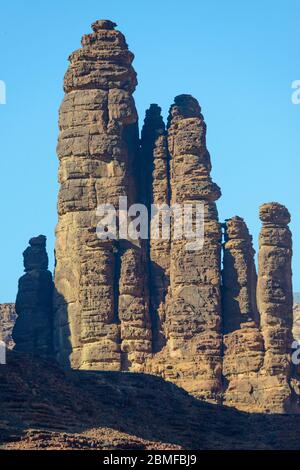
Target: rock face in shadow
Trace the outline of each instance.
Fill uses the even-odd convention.
[[[15,305],[14,303],[6,303],[4,304],[0,304],[0,340],[5,342],[8,348],[11,349],[13,348],[14,344],[12,337],[12,332],[16,318]]]
[[[165,299],[169,285],[170,271],[170,237],[163,238],[164,222],[169,220],[170,214],[168,210],[170,203],[170,185],[169,158],[167,136],[167,132],[161,114],[161,108],[153,103],[146,113],[141,135],[141,146],[142,170],[141,179],[146,182],[141,188],[141,197],[148,209],[148,213],[152,215],[151,221],[149,224],[150,233],[149,248],[149,271],[150,305],[152,319],[153,333],[153,353],[158,352],[166,343],[164,328],[165,324]]]
[[[17,316],[13,330],[12,337],[15,344],[14,349],[19,352],[28,353],[35,356],[46,357],[53,357],[53,307],[52,303],[53,291],[53,284],[52,275],[48,268],[48,256],[46,250],[46,237],[41,235],[33,238],[29,242],[29,246],[23,253],[24,261],[25,275],[20,278],[17,297],[15,307]]]
[[[299,449],[300,416],[254,414],[244,413],[228,407],[206,403],[190,395],[180,388],[157,377],[140,374],[75,370],[65,373],[55,364],[30,358],[8,351],[8,367],[0,367],[0,444],[3,449],[92,449],[96,450],[113,449],[125,450],[162,449],[189,449],[193,450],[210,449],[278,449],[285,450]]]

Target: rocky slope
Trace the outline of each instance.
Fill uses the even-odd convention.
[[[142,374],[90,371],[74,371],[64,372],[55,365],[45,361],[37,361],[14,352],[8,352],[8,365],[0,367],[0,425],[1,447],[8,449],[176,449],[300,449],[299,435],[300,427],[300,416],[246,414],[227,407],[206,403],[193,397],[172,383],[164,382],[161,378]]]

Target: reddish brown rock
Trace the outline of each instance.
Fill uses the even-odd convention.
[[[136,85],[136,74],[132,66],[133,55],[128,49],[124,36],[114,28],[116,24],[107,20],[101,20],[92,25],[94,32],[83,37],[82,48],[71,54],[69,67],[64,80],[65,97],[60,109],[58,153],[60,161],[59,176],[60,188],[58,205],[59,219],[57,227],[55,285],[55,348],[60,362],[77,368],[121,370],[121,343],[125,328],[120,326],[119,304],[124,304],[124,292],[118,292],[120,263],[125,255],[123,245],[114,240],[98,240],[95,227],[99,221],[96,215],[97,205],[108,203],[118,208],[119,196],[128,196],[128,206],[136,201],[136,188],[134,174],[137,164],[139,141],[136,110],[132,94]],[[130,268],[134,272],[135,262],[141,265],[142,259],[135,259]],[[137,256],[143,257],[142,248],[136,246]],[[145,323],[148,316],[147,303],[145,299]],[[122,321],[125,317],[121,311]]]
[[[15,308],[17,316],[13,330],[12,337],[17,351],[31,354],[36,356],[45,357],[51,357],[53,354],[53,308],[52,304],[53,290],[53,284],[52,275],[48,269],[48,258],[46,250],[46,237],[41,235],[28,241],[30,246],[23,253],[24,259],[25,275],[20,278],[18,291]]]
[[[256,291],[257,277],[254,256],[255,252],[252,245],[252,238],[243,219],[239,217],[234,217],[226,221],[225,226],[225,237],[223,263],[222,284],[223,332],[229,333],[238,329],[246,322],[254,322],[257,327],[259,324],[259,318],[256,301]]]

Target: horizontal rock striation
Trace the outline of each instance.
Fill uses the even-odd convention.
[[[189,204],[196,210],[196,203],[200,204],[204,214],[204,246],[200,249],[193,251],[190,244],[194,241],[186,238],[176,239],[174,232],[171,241],[170,264],[170,285],[166,301],[166,318],[165,322],[166,346],[154,360],[153,370],[174,381],[196,396],[217,402],[221,400],[221,346],[222,342],[221,331],[220,261],[221,253],[221,231],[215,202],[220,196],[220,189],[211,179],[210,174],[211,168],[210,157],[206,147],[206,128],[197,99],[188,95],[179,95],[170,109],[168,125],[168,147],[170,155],[170,172],[171,206]]]
[[[290,230],[288,226],[291,218],[287,209],[279,203],[270,203],[260,206],[260,218],[262,222],[260,237],[258,287],[258,303],[261,319],[261,327],[266,349],[263,368],[265,374],[269,376],[268,385],[268,402],[270,409],[285,411],[290,406],[291,392],[289,381],[292,372],[291,355],[293,316],[293,301],[291,264],[292,254],[292,239]]]
[[[252,412],[300,412],[300,381],[297,369],[291,360],[293,316],[290,215],[285,207],[277,203],[264,204],[260,209],[261,228],[257,276],[251,235],[243,219],[236,216],[220,225],[216,203],[222,192],[212,179],[210,155],[206,145],[206,126],[198,101],[190,95],[178,95],[170,108],[166,127],[158,105],[153,104],[147,109],[140,139],[137,113],[133,97],[137,81],[132,64],[134,56],[129,50],[124,37],[110,20],[98,20],[92,26],[93,32],[82,37],[82,48],[72,53],[64,81],[65,95],[60,109],[58,146],[59,170],[58,222],[56,230],[55,287],[49,269],[44,237],[33,238],[24,254],[25,275],[20,279],[16,308],[18,316],[13,334],[17,350],[44,356],[53,355],[66,368],[90,370],[145,372],[158,375],[177,384],[198,398]],[[120,196],[130,212],[119,212]],[[223,270],[220,269],[223,243]],[[151,218],[143,219],[147,211]],[[294,324],[294,336],[299,335]]]
[[[132,94],[136,85],[136,74],[132,66],[133,55],[128,49],[124,36],[116,30],[113,22],[103,19],[92,24],[93,33],[83,36],[82,48],[71,54],[69,67],[64,80],[65,97],[60,109],[58,153],[60,162],[59,175],[60,188],[58,205],[59,219],[57,229],[55,283],[55,347],[58,359],[63,364],[78,368],[122,370],[122,338],[128,340],[128,335],[120,324],[125,320],[124,314],[119,318],[119,303],[124,305],[126,292],[119,292],[119,278],[120,264],[131,256],[124,253],[124,245],[113,240],[99,240],[96,234],[97,219],[96,210],[99,205],[108,204],[118,207],[119,196],[127,196],[129,205],[136,201],[136,186],[134,175],[138,165],[139,141],[136,110]],[[137,265],[142,263],[143,252],[138,245],[132,265],[120,268],[134,271]],[[144,324],[148,321],[147,302],[144,301]],[[140,286],[130,286],[134,290]]]

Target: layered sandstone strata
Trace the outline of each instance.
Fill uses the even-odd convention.
[[[142,271],[142,250],[138,245],[133,247],[136,256],[124,253],[126,246],[113,240],[100,240],[96,233],[96,226],[99,221],[96,212],[97,206],[108,203],[117,208],[120,196],[128,196],[128,206],[137,200],[134,176],[137,166],[139,140],[136,109],[132,95],[136,85],[136,74],[132,66],[133,55],[128,49],[124,36],[115,29],[115,24],[106,19],[92,24],[93,32],[82,37],[82,48],[71,54],[69,67],[64,80],[65,97],[60,108],[58,154],[60,162],[59,175],[60,188],[58,206],[59,220],[57,228],[55,283],[55,347],[58,359],[63,364],[78,368],[120,370],[122,366],[122,354],[128,355],[128,348],[134,352],[139,347],[135,341],[150,335],[148,327],[148,303],[144,296],[137,307],[139,311],[142,302],[144,310],[142,322],[131,316],[125,318],[123,311],[125,305],[135,311],[130,294],[122,287],[124,280],[119,281],[119,273],[138,270]],[[131,328],[138,328],[129,336],[120,325],[121,321]],[[132,285],[131,290],[139,289],[143,279],[138,279],[138,286]],[[121,345],[124,338],[124,349]]]
[[[53,354],[53,307],[52,303],[53,291],[53,284],[52,275],[48,268],[48,258],[46,250],[46,237],[41,235],[33,238],[29,241],[29,247],[23,252],[25,273],[20,279],[15,307],[17,316],[13,330],[12,337],[17,351],[23,352],[43,357],[51,357]]]
[[[149,215],[151,214],[151,219],[149,225],[150,237],[148,249],[149,255],[149,271],[150,305],[152,319],[153,333],[153,351],[157,352],[164,346],[165,342],[164,326],[165,318],[165,300],[169,284],[170,268],[170,234],[168,229],[170,218],[170,192],[169,159],[167,138],[167,134],[161,113],[161,108],[155,104],[152,104],[146,113],[141,135],[142,176],[145,183],[141,189],[142,199],[147,206]]]
[[[252,245],[252,238],[243,219],[239,217],[234,217],[224,223],[225,233],[222,279],[222,295],[223,329],[224,333],[223,346],[224,404],[247,410],[256,407],[260,392],[258,392],[260,381],[259,377],[264,358],[264,344],[263,337],[259,329],[259,316],[256,301],[256,293],[257,277],[254,256],[255,252]]]
[[[7,303],[3,304],[0,304],[0,340],[5,342],[8,348],[11,349],[13,348],[14,344],[12,337],[12,332],[14,324],[16,319],[15,304],[11,303]]]
[[[293,318],[293,302],[291,262],[292,256],[292,239],[290,230],[288,226],[291,218],[287,209],[279,203],[271,203],[260,206],[260,218],[262,222],[259,244],[259,266],[257,295],[261,321],[261,327],[265,345],[265,353],[263,369],[264,373],[269,376],[268,383],[268,402],[271,409],[280,409],[284,411],[290,406],[291,392],[289,381],[292,372],[291,359],[291,354]]]
[[[179,95],[170,109],[168,128],[168,146],[170,157],[171,206],[188,204],[193,207],[194,217],[197,203],[202,205],[204,214],[204,238],[202,247],[194,249],[186,236],[177,239],[172,229],[170,262],[170,285],[166,301],[166,309],[165,332],[167,344],[153,361],[153,370],[180,385],[197,396],[213,401],[221,401],[221,371],[222,367],[221,348],[222,343],[221,330],[220,266],[221,248],[221,231],[215,202],[221,195],[220,189],[210,178],[211,167],[210,156],[206,147],[206,126],[197,100],[189,95]],[[174,212],[173,230],[177,216]],[[201,242],[196,234],[194,242]]]

